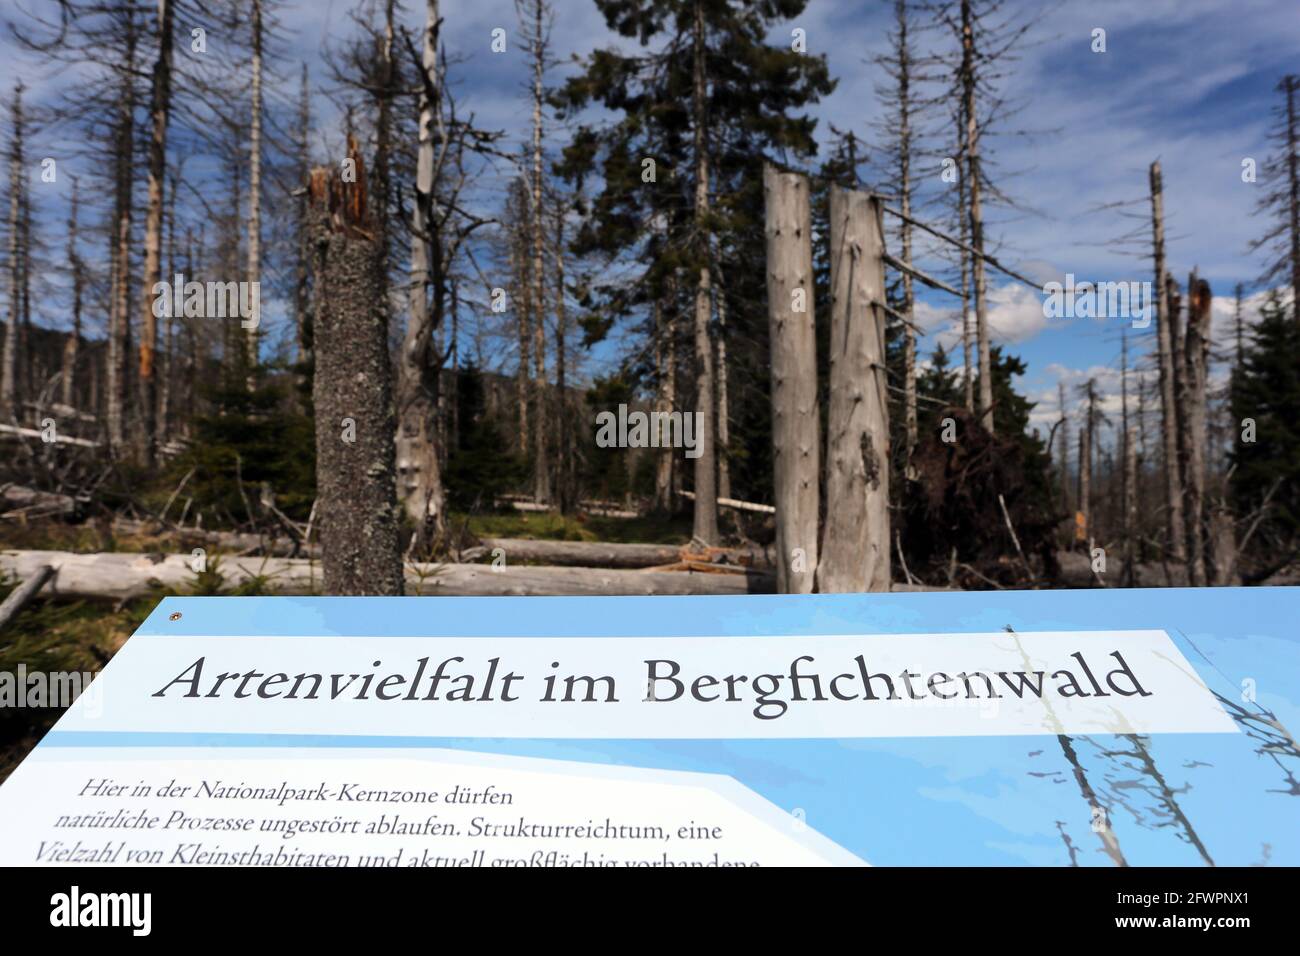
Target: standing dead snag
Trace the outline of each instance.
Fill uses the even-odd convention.
[[[423,72],[422,90],[418,102],[418,139],[415,192],[412,212],[410,281],[410,318],[401,350],[399,365],[397,449],[401,483],[400,494],[422,550],[428,550],[445,531],[445,497],[442,482],[435,410],[441,361],[436,361],[433,332],[442,322],[443,263],[434,247],[442,224],[435,221],[435,124],[441,125],[440,79],[437,50],[440,19],[436,0],[428,0],[418,68]]]
[[[827,428],[826,491],[826,522],[817,574],[819,592],[888,591],[890,587],[889,438],[883,307],[885,298],[881,212],[878,200],[870,194],[833,187],[830,196],[831,268],[830,397]]]
[[[1184,554],[1185,533],[1184,529],[1182,480],[1178,447],[1178,417],[1180,408],[1176,394],[1176,372],[1173,342],[1178,310],[1171,298],[1165,263],[1163,184],[1160,164],[1157,160],[1151,164],[1149,172],[1152,208],[1153,234],[1153,251],[1157,300],[1157,332],[1162,423],[1161,428],[1168,522],[1167,535],[1170,558],[1181,560]]]
[[[375,224],[366,204],[365,174],[355,139],[349,138],[350,175],[342,177],[337,170],[314,168],[309,181],[309,225],[316,252],[314,262],[318,309],[315,325],[315,374],[313,390],[316,425],[317,498],[326,593],[397,595],[404,590],[398,539],[394,437],[396,429],[387,338],[386,281]]]
[[[1185,401],[1179,406],[1183,413],[1180,417],[1186,464],[1184,474],[1186,503],[1185,512],[1190,586],[1203,586],[1207,584],[1205,528],[1208,361],[1212,295],[1209,284],[1193,272],[1188,285],[1187,324],[1183,350],[1185,385]]]
[[[818,540],[820,415],[818,406],[809,187],[806,177],[764,165],[764,187],[766,208],[767,282],[771,356],[771,390],[774,484],[776,505],[777,589],[780,593],[812,593],[819,566]]]

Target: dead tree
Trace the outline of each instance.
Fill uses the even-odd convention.
[[[252,56],[250,66],[251,103],[249,153],[250,162],[248,238],[247,253],[246,281],[253,284],[260,281],[261,254],[262,152],[263,99],[262,95],[264,30],[263,25],[263,0],[252,0],[251,43]],[[259,362],[259,322],[255,318],[245,326],[246,364],[249,390],[254,386],[254,372]]]
[[[3,364],[0,368],[0,413],[6,420],[18,424],[20,399],[18,390],[19,350],[19,329],[21,321],[21,272],[20,241],[23,177],[23,123],[22,102],[23,86],[20,80],[15,86],[11,110],[10,151],[10,206],[8,226],[9,308],[4,341]]]
[[[319,307],[316,324],[316,366],[313,394],[315,408],[318,516],[326,593],[395,595],[403,592],[403,571],[398,539],[394,438],[396,427],[387,336],[387,280],[374,215],[367,206],[364,164],[354,137],[349,142],[348,165],[355,175],[344,176],[339,169],[313,168],[309,184],[309,210]]]
[[[543,77],[546,68],[551,12],[546,0],[515,0],[523,29],[532,75],[531,97],[532,125],[530,196],[530,211],[533,293],[532,338],[531,349],[534,363],[532,385],[533,404],[535,415],[533,433],[534,501],[547,504],[551,497],[551,481],[548,457],[548,417],[546,405],[546,351],[545,334],[547,297],[544,267],[544,240],[543,109]]]
[[[1180,417],[1182,441],[1186,463],[1185,482],[1186,505],[1185,509],[1189,582],[1193,586],[1205,586],[1208,582],[1206,562],[1205,533],[1207,405],[1209,346],[1212,295],[1209,284],[1194,273],[1189,277],[1187,323],[1183,346],[1184,372],[1186,382],[1184,401],[1180,407],[1186,411]]]
[[[769,311],[774,487],[776,506],[777,590],[782,593],[812,593],[819,570],[819,443],[820,439],[813,292],[811,213],[808,180],[801,174],[780,172],[768,163],[764,166],[768,311]],[[696,509],[698,514],[700,492],[696,491]]]
[[[67,407],[77,407],[76,377],[82,337],[82,315],[84,284],[84,272],[78,249],[79,213],[79,187],[77,179],[73,176],[69,212],[67,246],[67,266],[71,275],[73,328],[65,343],[62,358],[61,385],[61,402]]]
[[[295,266],[294,309],[297,334],[297,361],[299,365],[307,365],[311,362],[312,336],[310,305],[309,262],[310,256],[306,204],[306,194],[297,197],[295,213],[295,226],[297,238]],[[308,67],[304,62],[302,66],[296,135],[297,166],[301,180],[305,182],[310,172],[310,148],[311,120]]]
[[[456,116],[455,104],[445,84],[445,66],[437,48],[441,19],[437,0],[427,0],[425,25],[419,48],[409,33],[402,33],[418,78],[416,176],[411,215],[409,320],[400,355],[398,395],[398,456],[400,464],[401,499],[416,529],[416,548],[426,552],[446,531],[445,496],[441,475],[442,442],[437,412],[441,373],[454,342],[441,347],[453,269],[462,248],[476,230],[490,222],[465,212],[460,198],[471,178],[465,162],[467,155],[489,149],[499,134],[482,132]]]
[[[1257,202],[1256,213],[1271,216],[1273,224],[1265,234],[1250,244],[1251,251],[1267,250],[1270,257],[1261,281],[1269,284],[1283,278],[1289,280],[1293,296],[1292,307],[1296,322],[1300,325],[1300,101],[1300,76],[1288,75],[1280,81],[1278,88],[1285,98],[1277,109],[1275,122],[1269,136],[1275,148],[1265,163],[1262,171],[1266,191]]]
[[[433,218],[436,124],[441,118],[441,81],[437,60],[440,20],[437,0],[428,0],[419,67],[425,78],[418,104],[418,133],[415,196],[412,212],[409,320],[399,359],[397,458],[401,485],[399,492],[407,514],[426,546],[445,532],[445,498],[442,485],[437,441],[434,434],[437,366],[432,360],[434,320],[430,307],[429,294],[434,278],[436,237],[429,229]]]
[[[155,308],[156,290],[161,278],[167,131],[171,106],[172,61],[175,9],[174,0],[159,0],[157,25],[158,37],[158,53],[153,67],[150,109],[152,127],[148,156],[148,186],[141,302],[141,334],[139,346],[138,372],[139,404],[142,425],[139,447],[142,462],[152,467],[158,443],[157,424],[158,393],[155,358],[158,338],[157,315]],[[165,314],[170,317],[173,310],[168,296]]]
[[[974,17],[971,0],[961,0],[961,41],[962,45],[961,78],[966,153],[969,229],[970,243],[976,251],[972,261],[979,376],[978,407],[982,426],[991,433],[994,429],[991,364],[987,309],[987,288],[983,253],[985,248],[980,161],[980,129],[976,99],[977,76]]]
[[[126,442],[127,390],[127,356],[130,350],[130,274],[133,196],[134,191],[133,154],[135,135],[135,82],[131,72],[126,70],[121,77],[121,92],[115,126],[115,138],[113,159],[115,183],[110,262],[110,304],[106,380],[106,423],[109,448],[115,454],[120,453]],[[132,70],[136,61],[137,32],[133,11],[123,13],[123,37],[126,48],[124,61]]]
[[[708,221],[711,215],[710,189],[710,157],[706,139],[708,80],[705,64],[706,39],[703,3],[695,2],[693,9],[692,47],[693,62],[692,81],[692,112],[694,175],[694,226],[702,245],[695,292],[693,333],[695,356],[696,410],[703,423],[697,446],[698,455],[694,463],[694,481],[693,538],[705,545],[715,545],[718,538],[716,490],[715,412],[714,401],[714,363],[709,329],[712,303],[711,272],[707,257]],[[811,271],[809,271],[807,290],[811,294]]]
[[[886,103],[888,115],[880,125],[886,141],[902,214],[898,235],[903,263],[912,263],[913,228],[911,221],[913,193],[912,167],[915,149],[917,119],[924,105],[918,94],[919,84],[930,78],[920,72],[925,62],[918,59],[912,34],[914,23],[906,0],[894,0],[894,28],[889,38],[890,50],[874,59],[888,77],[888,85],[879,90]],[[916,477],[913,458],[917,444],[917,374],[913,276],[904,271],[901,276],[903,296],[902,307],[904,422],[903,474],[911,481]]]
[[[1150,167],[1153,250],[1157,299],[1157,340],[1162,420],[1161,429],[1166,498],[1167,530],[1166,538],[1169,556],[1176,561],[1184,560],[1185,530],[1183,511],[1183,486],[1178,444],[1180,406],[1176,399],[1176,367],[1174,359],[1174,334],[1178,311],[1171,300],[1165,261],[1163,187],[1160,163],[1156,160]]]
[[[820,592],[888,591],[890,587],[889,440],[885,330],[884,242],[880,203],[868,193],[832,187],[830,195],[831,293],[830,371],[826,463],[826,519],[817,571],[817,587]]]

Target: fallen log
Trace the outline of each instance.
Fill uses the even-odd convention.
[[[38,490],[16,485],[7,485],[0,493],[0,516],[11,519],[21,517],[69,517],[77,513],[79,507],[77,499],[68,495]]]
[[[1056,557],[1059,570],[1052,583],[1057,587],[1070,588],[1121,587],[1124,579],[1124,569],[1121,561],[1112,559],[1107,561],[1105,573],[1093,574],[1091,556],[1080,552],[1057,552]],[[1133,582],[1135,587],[1187,587],[1187,575],[1184,567],[1176,562],[1170,562],[1166,565],[1155,563],[1140,563],[1134,566]]]
[[[764,568],[773,566],[772,549],[755,548],[711,548],[694,551],[688,546],[630,543],[583,542],[505,538],[482,538],[482,548],[469,549],[461,553],[462,560],[476,560],[491,556],[498,548],[503,552],[507,561],[538,561],[548,565],[617,568],[649,568],[676,564],[683,561],[734,565],[744,567]]]
[[[773,587],[772,576],[755,570],[737,574],[666,573],[574,567],[544,567],[522,566],[494,568],[490,565],[408,563],[405,567],[407,593],[425,595],[487,596],[532,595],[664,595],[769,593]],[[182,593],[193,592],[198,579],[189,554],[140,554],[111,552],[86,554],[52,551],[0,551],[0,574],[26,579],[42,565],[50,565],[56,572],[40,592],[48,597],[91,597],[117,600],[146,595],[160,588]],[[208,567],[220,573],[224,589],[258,580],[267,591],[280,594],[322,593],[322,571],[319,563],[307,559],[226,557],[208,561]]]
[[[281,557],[295,556],[294,541],[286,536],[279,537],[243,532],[212,531],[196,528],[161,526],[157,521],[115,518],[111,526],[115,535],[155,536],[176,542],[176,546],[188,548],[201,547],[207,551],[240,554],[258,553]],[[302,543],[297,550],[297,557],[319,557],[319,545]]]
[[[0,633],[14,619],[54,573],[54,569],[49,564],[40,566],[6,597],[0,605]]]

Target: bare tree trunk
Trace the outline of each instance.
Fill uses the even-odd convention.
[[[516,235],[513,239],[512,255],[517,275],[515,309],[518,321],[519,360],[516,382],[517,415],[519,426],[519,452],[526,455],[529,448],[530,424],[529,407],[530,387],[529,383],[532,334],[531,325],[533,316],[532,295],[532,284],[527,254],[520,236]]]
[[[411,237],[411,257],[409,302],[410,318],[401,352],[399,374],[397,454],[400,497],[413,524],[422,550],[426,550],[446,532],[445,499],[441,478],[434,404],[439,390],[440,363],[433,356],[433,331],[441,319],[438,306],[440,291],[434,280],[435,258],[433,227],[435,146],[434,126],[439,120],[440,104],[422,94],[420,98],[415,197]],[[439,0],[427,0],[421,66],[432,89],[440,93],[437,59]],[[430,310],[431,286],[436,308]]]
[[[1124,460],[1125,570],[1125,584],[1130,587],[1136,586],[1137,540],[1137,462],[1136,429],[1131,427],[1125,430]]]
[[[1297,116],[1296,94],[1300,84],[1296,76],[1290,75],[1284,79],[1286,95],[1286,142],[1289,203],[1289,230],[1291,277],[1293,297],[1293,318],[1300,325],[1300,120]]]
[[[398,540],[394,437],[396,429],[387,338],[386,275],[372,214],[367,208],[363,159],[354,139],[348,144],[357,174],[355,182],[343,182],[334,169],[314,168],[310,184],[310,216],[316,259],[315,287],[319,290],[314,388],[316,423],[317,493],[325,591],[329,594],[402,594],[403,572]]]
[[[173,309],[168,309],[167,316],[165,346],[163,352],[157,416],[158,442],[160,446],[170,439],[173,401],[173,388],[175,359],[176,325],[180,318]],[[168,193],[171,199],[166,208],[167,255],[168,275],[175,276],[177,271],[175,228],[175,203],[179,182],[179,173],[173,172]]]
[[[1184,348],[1186,387],[1184,426],[1186,453],[1186,525],[1188,540],[1189,582],[1192,586],[1206,586],[1205,522],[1208,361],[1211,308],[1211,291],[1208,283],[1193,273],[1189,279],[1188,294],[1187,327]]]
[[[831,307],[829,408],[827,426],[826,519],[816,583],[821,593],[890,590],[889,431],[883,309],[885,294],[883,263],[884,240],[879,203],[873,196],[832,186],[830,195]]]
[[[1079,437],[1079,474],[1078,509],[1082,516],[1082,526],[1086,542],[1091,542],[1094,532],[1092,521],[1091,495],[1092,457],[1095,419],[1095,395],[1091,379],[1088,384],[1088,398],[1085,421]]]
[[[558,417],[558,504],[561,515],[570,513],[576,501],[575,476],[567,384],[567,318],[565,278],[565,222],[566,210],[563,201],[556,201],[556,212],[554,256],[556,273],[555,293],[557,380],[556,412]]]
[[[77,246],[79,221],[79,194],[78,181],[73,177],[68,226],[67,258],[73,293],[73,329],[66,341],[62,358],[61,391],[61,403],[69,407],[77,407],[76,380],[82,333],[82,315],[84,276]]]
[[[732,498],[731,478],[729,464],[729,413],[727,355],[727,308],[724,282],[719,268],[718,284],[716,290],[718,317],[717,365],[718,370],[717,421],[718,430],[717,453],[718,498]]]
[[[250,156],[250,189],[246,281],[253,283],[260,281],[261,231],[261,162],[262,140],[262,74],[263,38],[262,0],[252,0],[252,50]],[[246,352],[248,388],[252,389],[255,383],[254,372],[259,360],[259,326],[255,323],[246,329]]]
[[[1167,514],[1167,541],[1170,557],[1176,561],[1183,561],[1185,537],[1182,481],[1178,448],[1178,423],[1179,407],[1176,401],[1173,329],[1177,323],[1177,310],[1171,307],[1166,273],[1162,174],[1159,162],[1155,160],[1150,167],[1150,185],[1152,209],[1155,278],[1157,297],[1157,340],[1162,416],[1162,434]]]
[[[962,62],[963,108],[966,127],[967,165],[969,173],[969,198],[970,242],[975,251],[972,261],[979,371],[978,407],[981,424],[990,433],[994,432],[993,400],[990,345],[987,317],[987,293],[984,259],[984,244],[979,153],[979,131],[975,93],[976,87],[973,13],[970,0],[961,0],[963,58]]]
[[[140,455],[145,467],[152,467],[157,449],[157,379],[155,369],[158,333],[154,304],[157,297],[155,290],[161,279],[167,129],[170,111],[172,56],[175,6],[172,0],[158,0],[158,55],[153,68],[151,102],[152,131],[149,148],[148,195],[145,225],[144,263],[141,302],[142,331],[139,345],[138,382],[141,420]],[[171,316],[173,298],[168,296],[165,315]],[[255,7],[260,6],[260,0],[254,0]]]
[[[974,378],[972,364],[971,320],[970,297],[970,271],[971,255],[964,247],[960,250],[961,272],[961,336],[963,359],[963,398],[965,410],[973,414],[975,410],[974,389]],[[969,246],[969,218],[966,214],[967,203],[965,171],[959,171],[958,176],[960,236],[963,246]]]
[[[764,167],[767,279],[771,359],[771,390],[774,484],[776,511],[777,589],[779,593],[812,593],[819,576],[819,464],[820,418],[818,399],[809,186],[802,174],[783,173],[766,163]],[[803,299],[805,308],[800,311],[793,306],[796,295]]]
[[[709,331],[711,304],[711,275],[707,257],[709,245],[708,236],[702,234],[698,239],[701,256],[695,294],[694,319],[694,342],[696,373],[696,412],[703,423],[697,446],[699,454],[694,463],[694,481],[693,538],[711,546],[718,541],[716,486],[714,379],[712,348]],[[709,189],[710,167],[708,151],[705,140],[707,82],[704,57],[705,38],[703,0],[695,0],[693,38],[693,119],[695,174],[694,210],[696,232],[703,233],[710,211]],[[811,275],[807,289],[811,295]]]
[[[115,148],[114,259],[106,383],[107,393],[107,425],[109,446],[114,455],[120,454],[126,443],[127,389],[127,359],[130,349],[130,273],[134,171],[133,167],[135,88],[132,68],[123,74],[123,86],[117,123]],[[127,65],[133,68],[135,61],[136,35],[133,13],[128,12],[126,21]]]
[[[910,264],[912,260],[911,196],[912,190],[910,173],[912,140],[911,119],[911,78],[912,56],[908,33],[908,16],[904,0],[896,0],[895,8],[896,36],[895,67],[897,74],[899,188],[903,217],[900,227],[902,256],[903,261]],[[913,461],[918,439],[916,347],[913,280],[911,274],[903,272],[904,356],[904,409],[905,427],[904,474],[909,481],[918,477]]]
[[[17,423],[20,418],[18,380],[19,361],[18,357],[21,316],[21,262],[20,253],[21,201],[23,186],[23,124],[22,101],[23,86],[20,80],[15,87],[11,109],[10,178],[10,199],[8,253],[10,278],[9,313],[5,332],[3,365],[0,369],[0,413],[5,419]]]
[[[297,363],[302,366],[311,362],[312,340],[309,288],[309,238],[306,223],[307,219],[306,194],[298,197],[296,210],[298,243],[296,251],[294,301],[297,333]],[[298,122],[298,162],[301,178],[305,182],[310,170],[310,139],[311,123],[308,66],[304,63],[302,67]]]
[[[531,188],[533,278],[534,286],[533,348],[534,368],[533,392],[536,418],[534,428],[534,500],[539,503],[548,503],[552,495],[548,454],[548,417],[546,405],[545,348],[546,285],[543,265],[544,251],[544,221],[542,125],[543,85],[546,51],[545,0],[531,0],[533,19],[530,41],[533,77],[532,177]]]
[[[1060,437],[1059,441],[1061,505],[1068,513],[1070,504],[1069,487],[1069,458],[1070,452],[1069,429],[1069,421],[1066,413],[1065,398],[1065,387],[1063,382],[1058,382],[1058,397],[1060,416]]]

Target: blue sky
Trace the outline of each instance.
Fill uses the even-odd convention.
[[[1118,241],[1141,223],[1095,206],[1135,199],[1134,214],[1146,216],[1146,166],[1157,157],[1164,167],[1170,266],[1181,283],[1195,266],[1216,293],[1216,334],[1226,334],[1233,285],[1242,281],[1255,294],[1263,260],[1246,249],[1265,224],[1251,213],[1262,185],[1241,182],[1241,161],[1248,157],[1264,163],[1269,112],[1279,99],[1274,89],[1282,74],[1300,71],[1300,16],[1295,0],[1067,0],[1057,3],[1009,0],[1009,5],[1042,18],[1002,86],[1021,111],[1009,126],[1028,133],[990,138],[1006,190],[1029,211],[993,210],[988,232],[1005,262],[1043,282],[1070,273],[1088,280],[1149,280],[1147,250]],[[1116,403],[1121,320],[1046,320],[1039,295],[990,274],[993,336],[1030,365],[1021,390],[1046,402],[1036,420],[1054,419],[1057,381],[1077,384],[1092,374]],[[518,143],[528,135],[525,57],[519,44],[513,0],[442,0],[447,50],[462,61],[454,72],[461,108]],[[833,124],[871,140],[882,109],[875,90],[882,77],[869,58],[884,49],[893,5],[885,0],[811,0],[804,14],[772,31],[773,42],[787,42],[793,27],[805,29],[809,53],[825,53],[839,88],[813,109],[823,139]],[[281,67],[296,79],[297,61],[307,62],[319,83],[323,46],[351,33],[352,0],[316,0],[283,7],[286,41]],[[590,0],[558,0],[552,42],[557,61],[620,41],[609,33]],[[8,43],[0,63],[0,89],[8,90],[21,76],[38,103],[71,77],[46,74]],[[917,311],[928,340],[951,342],[953,313],[945,295],[925,296]],[[36,195],[38,217],[62,222],[63,186]],[[1131,347],[1140,358],[1155,338],[1152,329],[1131,331]],[[48,0],[4,0],[7,17],[19,17],[21,8],[48,6]],[[493,28],[505,28],[511,40],[506,54],[489,52]],[[934,193],[941,170],[921,170],[921,190]],[[424,5],[410,1],[403,21],[417,28]],[[1092,52],[1093,29],[1106,29],[1106,53]],[[596,353],[586,371],[597,372],[609,356]],[[51,308],[42,320],[61,325],[57,308]],[[569,67],[560,64],[549,77],[555,83]],[[327,126],[337,120],[318,102]],[[921,44],[949,42],[938,34]]]

